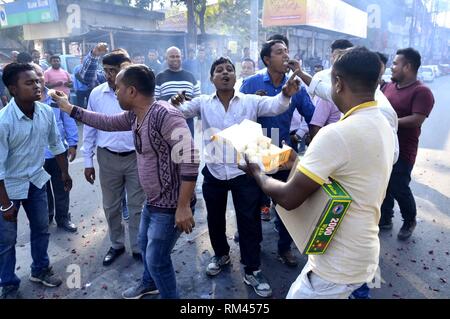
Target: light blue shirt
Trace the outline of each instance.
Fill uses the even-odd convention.
[[[33,119],[28,118],[19,108],[13,98],[6,107],[0,110],[0,180],[4,180],[5,185],[9,198],[13,200],[26,199],[28,195],[29,184],[31,183],[41,189],[50,178],[43,168],[45,148],[48,146],[53,154],[57,155],[65,152],[65,148],[61,140],[54,114],[51,108],[47,105],[39,102],[35,102],[35,109]]]
[[[58,128],[61,138],[66,150],[70,147],[77,147],[78,139],[78,129],[75,120],[66,113],[61,111],[58,107],[51,107],[53,112],[54,113]],[[46,99],[42,102],[50,106],[50,105],[54,103],[51,98],[51,97],[47,95],[48,90],[49,89],[45,88]],[[49,159],[54,158],[52,152],[46,147],[45,154],[45,159]]]
[[[85,168],[94,167],[93,160],[96,146],[108,149],[115,152],[127,152],[135,150],[133,137],[133,133],[131,131],[119,132],[108,132],[96,129],[92,127],[85,125],[83,131],[83,149],[85,164]],[[93,89],[89,98],[87,110],[109,115],[115,115],[124,112],[121,108],[114,92],[109,86],[107,82],[106,82]]]
[[[73,87],[74,91],[88,91],[91,89],[87,85],[81,82],[76,78],[75,74],[79,72],[82,66],[81,64],[80,64],[73,69],[72,82],[73,80]]]

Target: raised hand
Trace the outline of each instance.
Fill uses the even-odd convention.
[[[294,70],[300,69],[298,70],[302,71],[302,69],[300,61],[293,59],[292,59],[288,61],[288,67],[294,72],[296,71]]]
[[[171,104],[176,107],[178,107],[186,101],[189,101],[193,99],[191,98],[186,95],[186,91],[182,91],[175,95],[170,99]]]
[[[95,56],[100,56],[106,54],[108,51],[108,44],[103,42],[101,42],[96,45],[96,47],[92,50],[92,54]]]
[[[63,92],[54,90],[49,90],[48,94],[52,99],[58,106],[61,110],[69,114],[70,114],[73,108],[69,101],[67,96]]]
[[[298,92],[300,85],[300,79],[297,77],[299,73],[300,75],[301,70],[300,69],[296,69],[284,86],[283,85],[282,91],[285,96],[290,97],[294,95],[294,94]]]

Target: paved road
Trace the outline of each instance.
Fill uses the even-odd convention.
[[[371,290],[373,298],[450,298],[450,288],[447,282],[450,278],[449,236],[450,232],[450,163],[449,114],[450,96],[448,91],[450,77],[438,78],[431,86],[436,97],[436,106],[423,128],[421,147],[413,174],[412,186],[418,205],[418,227],[411,239],[400,243],[395,237],[402,224],[397,209],[393,231],[381,233],[381,272],[382,282],[380,288]],[[29,227],[23,211],[19,215],[19,233],[17,247],[17,273],[22,279],[21,291],[26,298],[119,298],[122,291],[139,280],[143,266],[129,255],[123,255],[110,267],[102,267],[102,259],[109,246],[106,223],[101,206],[101,193],[98,181],[93,186],[84,181],[82,159],[77,159],[70,169],[74,182],[71,204],[71,214],[79,229],[76,234],[69,234],[57,229],[55,225],[50,226],[51,238],[49,253],[54,269],[69,282],[56,289],[47,289],[28,281],[30,258]],[[173,258],[182,298],[205,299],[228,298],[259,298],[256,294],[242,282],[243,268],[239,261],[239,250],[232,238],[236,227],[232,202],[229,200],[227,233],[231,247],[232,265],[215,278],[209,278],[203,273],[212,252],[209,241],[204,205],[199,191],[200,198],[196,212],[197,227],[191,235],[182,235],[174,249]],[[276,245],[277,237],[272,222],[263,222],[262,269],[273,286],[273,298],[284,298],[291,284],[300,272],[307,259],[294,250],[300,261],[298,268],[289,268],[276,260]],[[74,269],[81,271],[80,288],[68,288],[78,284],[71,275]]]

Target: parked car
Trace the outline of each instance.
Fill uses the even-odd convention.
[[[435,74],[433,68],[430,66],[423,66],[419,68],[419,77],[422,81],[427,82],[433,82],[435,78]]]
[[[440,77],[441,75],[441,73],[439,69],[438,65],[429,65],[429,68],[430,66],[433,70],[435,77]]]
[[[442,75],[449,75],[450,73],[450,64],[440,64],[439,67],[440,70]]]

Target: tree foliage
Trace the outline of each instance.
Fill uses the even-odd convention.
[[[164,1],[162,0],[136,0],[135,2],[135,6],[142,9],[147,9],[151,11],[152,11],[156,8],[154,7],[159,4],[162,9],[164,5]],[[133,2],[131,1],[133,0],[129,0],[129,3]]]
[[[219,0],[217,4],[209,7],[206,13],[205,21],[208,26],[214,30],[216,30],[222,34],[231,35],[236,35],[245,41],[250,40],[251,21],[250,17],[251,13],[250,9],[251,5],[251,0]]]

